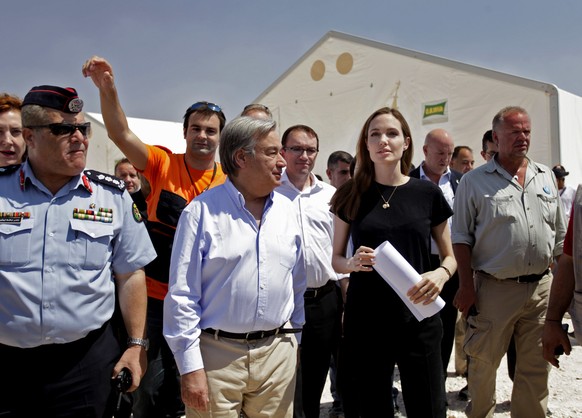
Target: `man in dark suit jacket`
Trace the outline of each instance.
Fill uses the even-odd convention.
[[[450,134],[443,129],[434,129],[427,134],[423,148],[425,160],[408,174],[413,177],[431,181],[440,187],[451,208],[453,207],[454,195],[461,178],[462,173],[450,169],[449,166],[454,148],[454,143]],[[455,327],[458,311],[453,305],[453,299],[459,286],[459,279],[456,272],[444,286],[440,295],[446,304],[440,312],[443,328],[443,337],[441,345],[441,352],[443,364],[443,370],[445,377],[454,341]],[[440,259],[436,245],[431,241],[432,254],[431,261],[432,268],[436,269],[440,264]]]

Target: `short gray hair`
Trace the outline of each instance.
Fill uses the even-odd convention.
[[[507,115],[517,113],[523,113],[529,117],[528,112],[522,107],[513,105],[505,107],[498,112],[494,117],[492,123],[492,127],[495,132],[496,127],[502,123],[504,123],[504,120]]]
[[[22,126],[25,127],[31,126],[40,125],[47,123],[48,117],[46,108],[35,104],[26,105],[21,108],[21,112]]]
[[[220,135],[220,139],[219,154],[223,172],[228,175],[236,176],[238,172],[239,168],[235,160],[236,152],[242,150],[248,154],[254,155],[254,149],[258,140],[266,136],[272,131],[276,129],[276,122],[272,120],[255,119],[250,117],[242,116],[234,119],[226,124]]]

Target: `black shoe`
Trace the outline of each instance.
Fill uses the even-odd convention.
[[[468,389],[468,385],[466,385],[459,391],[458,395],[458,399],[464,401],[468,401],[469,397]]]

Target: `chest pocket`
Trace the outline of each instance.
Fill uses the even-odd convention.
[[[31,231],[34,224],[34,219],[24,219],[18,224],[0,224],[0,265],[9,266],[22,266],[28,264],[30,260],[31,248],[31,241],[32,237]]]
[[[553,224],[556,217],[557,208],[558,202],[558,196],[551,196],[540,194],[539,193],[538,197],[540,201],[541,205],[542,214],[545,221],[550,224]]]
[[[71,219],[70,222],[72,238],[69,247],[68,264],[73,267],[79,267],[85,269],[98,269],[103,268],[111,251],[110,245],[113,235],[113,225],[99,222],[94,222],[78,219]]]
[[[512,223],[517,220],[512,212],[513,196],[491,196],[488,200],[492,213],[492,218],[496,221],[507,222]]]

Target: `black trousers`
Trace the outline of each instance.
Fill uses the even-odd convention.
[[[0,344],[0,368],[4,377],[0,380],[0,416],[14,418],[43,417],[74,417],[101,418],[106,411],[108,398],[111,392],[111,380],[112,370],[121,353],[109,322],[99,329],[91,332],[84,338],[71,343],[43,345],[35,348],[17,348]]]
[[[438,314],[421,321],[416,320],[400,299],[384,280],[374,273],[351,274],[344,316],[342,344],[340,348],[337,382],[340,389],[346,418],[367,418],[390,417],[394,415],[392,396],[392,375],[396,364],[399,368],[403,399],[408,418],[446,418],[446,397],[441,356],[442,323]]]
[[[305,315],[306,321],[302,333],[300,353],[300,367],[297,375],[294,406],[294,417],[319,418],[320,402],[329,369],[332,354],[337,354],[341,332],[342,301],[340,288],[334,284],[334,288],[326,294],[312,298],[305,298]]]

